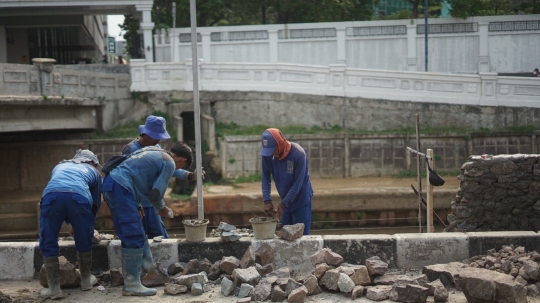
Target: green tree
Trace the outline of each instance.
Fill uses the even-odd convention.
[[[140,38],[137,32],[140,27],[140,23],[137,19],[130,15],[126,15],[123,24],[120,24],[121,29],[125,32],[123,36],[126,42],[126,50],[131,58],[141,58],[142,56],[141,50],[142,46]]]
[[[506,15],[515,14],[517,10],[519,10],[520,6],[525,3],[514,4],[514,1],[510,0],[448,0],[448,2],[451,6],[450,12],[453,17],[466,19],[472,16],[483,16]],[[532,3],[535,1],[527,1],[528,3]],[[532,7],[534,7],[533,3]]]

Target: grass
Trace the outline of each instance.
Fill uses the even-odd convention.
[[[234,178],[234,183],[244,183],[257,182],[261,182],[262,180],[262,173],[258,173],[247,176],[242,176],[235,179]]]
[[[117,127],[107,132],[96,132],[92,137],[92,139],[115,139],[122,138],[120,139],[129,138],[135,138],[139,137],[139,125],[144,125],[146,121],[146,117],[137,121],[131,122],[127,124]],[[167,121],[166,126],[167,131],[171,137],[171,142],[176,142],[176,132],[173,126],[172,121],[165,112],[154,111],[152,115],[164,117]]]
[[[316,126],[308,127],[297,125],[290,126],[284,126],[279,128],[283,134],[342,134],[346,133],[351,134],[416,134],[416,128],[389,129],[389,130],[374,131],[354,129],[342,129],[338,124],[330,128],[323,128]],[[271,126],[259,124],[250,126],[242,126],[233,122],[229,123],[224,123],[218,122],[216,125],[216,134],[218,137],[229,136],[237,136],[260,135]],[[441,127],[437,128],[424,128],[420,130],[422,134],[433,133],[459,133],[482,132],[480,133],[493,132],[490,129],[481,127],[481,128],[473,130],[465,127]],[[535,126],[530,125],[528,126],[508,127],[507,129],[499,130],[494,131],[530,132],[536,130]]]
[[[408,170],[410,171],[403,171],[397,174],[392,175],[393,178],[403,179],[408,178],[417,178],[418,174],[417,175],[417,171],[412,171]],[[460,171],[435,171],[441,176],[457,176],[462,173]],[[421,174],[422,178],[426,178],[426,172],[425,168],[421,168]]]
[[[191,196],[189,195],[180,194],[176,194],[171,192],[170,194],[171,198],[178,200],[183,200],[181,201],[190,200],[191,198]]]

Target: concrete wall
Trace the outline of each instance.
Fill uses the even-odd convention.
[[[211,263],[220,260],[224,256],[234,256],[240,260],[247,249],[251,244],[256,250],[262,243],[267,243],[274,248],[276,268],[287,266],[291,268],[295,275],[304,275],[313,270],[309,257],[323,248],[329,248],[343,257],[345,262],[351,264],[364,264],[367,258],[377,256],[392,268],[420,268],[425,265],[440,264],[454,261],[459,262],[477,255],[486,255],[488,249],[501,249],[503,245],[523,246],[526,251],[540,250],[540,235],[534,232],[492,232],[476,233],[417,234],[373,235],[309,236],[304,236],[292,242],[285,241],[277,238],[270,240],[256,240],[250,237],[244,237],[240,241],[224,243],[220,238],[207,238],[204,242],[193,243],[175,239],[165,239],[160,243],[149,243],[155,262],[160,262],[162,268],[176,262],[187,262],[192,259],[208,258]],[[0,280],[19,280],[36,278],[42,265],[42,258],[36,243],[28,242],[2,242],[0,246]],[[92,273],[98,274],[113,268],[121,268],[120,241],[114,240],[94,244],[92,251],[93,256]],[[72,241],[60,241],[60,253],[73,263],[77,261],[75,247]]]
[[[461,175],[457,178],[461,180],[460,187],[455,199],[452,203],[452,213],[448,217],[450,224],[445,230],[450,231],[468,231],[511,230],[536,231],[540,229],[540,175],[540,155],[515,154],[513,155],[495,155],[491,159],[478,156],[470,156],[461,168]],[[491,145],[498,145],[490,150],[490,155],[493,150],[498,151],[498,146],[507,143],[500,139],[491,141]],[[509,141],[516,143],[522,140],[518,138],[509,138]]]
[[[347,67],[397,71],[424,71],[424,19],[411,20],[402,20],[338,22],[316,23],[205,27],[199,27],[197,31],[201,37],[199,41],[199,57],[205,62],[230,63],[234,62],[287,63],[326,66],[333,64],[345,64]],[[529,62],[540,62],[539,46],[540,36],[538,24],[540,15],[472,17],[466,20],[455,18],[436,18],[429,20],[429,71],[443,73],[514,72],[533,72]],[[156,55],[156,62],[181,62],[191,58],[189,32],[190,28],[179,28],[168,32],[160,31],[154,36]],[[523,26],[526,21],[532,21],[530,26]],[[175,53],[174,60],[169,54]]]

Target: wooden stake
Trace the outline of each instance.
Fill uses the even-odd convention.
[[[429,183],[429,179],[428,179],[427,186],[427,232],[429,233],[433,233],[434,231],[433,220],[433,203],[434,205],[433,196],[433,192],[434,186]],[[428,155],[427,161],[428,161],[432,169],[434,169],[433,153],[433,149],[427,149],[427,151],[426,155]],[[426,168],[427,178],[430,178],[429,177],[429,170],[426,164]]]
[[[420,167],[421,165],[420,160],[421,158],[419,154],[417,154],[417,170],[418,188],[419,192],[418,197],[418,215],[419,233],[422,233],[422,213],[421,206],[422,204],[421,199],[422,193],[421,172]],[[415,114],[416,120],[416,130],[417,146],[416,151],[420,151],[420,140],[419,119],[419,114]]]

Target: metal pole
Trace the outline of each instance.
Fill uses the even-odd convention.
[[[175,45],[176,41],[175,38],[176,16],[176,3],[174,2],[172,2],[172,8],[173,24],[173,28],[170,41],[171,41],[172,45],[172,52],[171,61],[174,62],[175,62]]]
[[[434,203],[433,194],[434,186],[429,183],[429,181],[427,181],[427,197],[426,201],[427,215],[427,233],[434,233],[433,217],[433,213]],[[433,149],[427,149],[426,155],[427,155],[431,158],[426,158],[429,163],[432,169],[434,169],[433,153]],[[429,170],[426,164],[426,170],[427,178],[429,178]]]
[[[422,213],[421,208],[422,202],[421,197],[422,199],[422,193],[421,172],[420,168],[421,164],[420,162],[421,156],[417,152],[417,166],[418,192],[419,190],[418,199],[418,217],[419,229],[419,233],[422,233]],[[416,127],[417,147],[417,151],[420,151],[419,122],[419,115],[417,114],[415,115],[416,119]]]
[[[424,13],[425,33],[425,71],[428,72],[428,34],[429,30],[428,25],[428,0],[424,0]]]
[[[204,219],[204,211],[202,191],[202,182],[201,178],[202,166],[201,143],[200,116],[199,91],[198,65],[197,50],[197,30],[196,7],[196,0],[190,0],[190,9],[191,31],[192,60],[193,80],[193,97],[194,107],[195,129],[196,168],[197,174],[197,189],[198,211],[198,219],[200,220]]]

